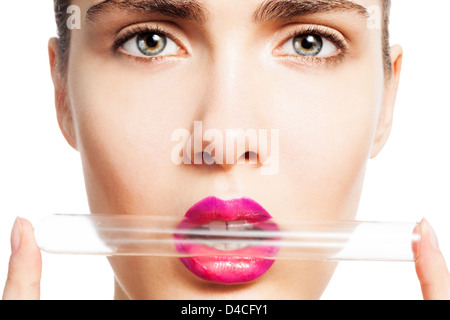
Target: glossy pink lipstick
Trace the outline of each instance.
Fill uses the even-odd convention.
[[[225,284],[235,284],[248,282],[256,279],[264,274],[272,265],[274,260],[254,257],[255,255],[274,256],[280,248],[259,246],[236,248],[215,247],[197,244],[188,244],[179,242],[175,246],[180,253],[186,253],[194,257],[180,258],[181,262],[195,275],[207,281]],[[246,198],[241,198],[229,200],[222,200],[216,197],[207,197],[194,205],[185,213],[185,219],[179,224],[178,229],[192,228],[218,228],[222,230],[227,230],[228,226],[236,226],[257,223],[259,231],[264,230],[279,230],[275,222],[269,221],[272,217],[263,207],[253,200]],[[177,240],[186,240],[186,236],[174,235]],[[228,255],[218,255],[226,249]],[[196,257],[199,252],[203,255]]]

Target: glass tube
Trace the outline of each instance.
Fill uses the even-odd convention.
[[[336,221],[278,221],[273,220],[251,223],[243,221],[216,221],[200,223],[169,216],[105,215],[98,214],[82,215],[66,215],[51,215],[36,225],[35,234],[39,247],[45,252],[59,254],[72,254],[118,256],[158,256],[181,257],[206,256],[230,256],[253,257],[272,259],[350,261],[415,261],[419,253],[414,249],[420,241],[420,235],[417,230],[417,223],[388,222]]]

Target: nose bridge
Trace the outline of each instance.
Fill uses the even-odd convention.
[[[215,163],[227,168],[246,160],[253,164],[258,164],[258,130],[265,127],[263,110],[260,106],[262,102],[262,95],[256,93],[257,84],[255,83],[257,64],[251,56],[245,39],[230,32],[227,37],[214,44],[204,82],[206,87],[204,91],[205,93],[201,102],[199,117],[195,120],[201,122],[202,130],[204,137],[202,144],[202,156],[212,157]],[[198,158],[198,154],[193,157]]]
[[[252,79],[254,72],[254,65],[248,57],[248,52],[246,52],[244,44],[240,43],[243,40],[237,40],[233,43],[233,36],[229,41],[225,41],[216,46],[212,53],[212,57],[207,80],[208,94],[205,98],[205,103],[204,110],[207,112],[216,112],[220,113],[222,117],[226,115],[235,117],[238,113],[251,112],[250,103],[251,96],[248,91],[251,87]]]

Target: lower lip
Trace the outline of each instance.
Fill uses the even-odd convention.
[[[247,247],[235,250],[226,251],[226,256],[222,250],[221,250],[204,245],[191,243],[186,244],[185,241],[176,243],[176,248],[178,252],[191,256],[180,259],[187,269],[200,278],[206,281],[223,284],[233,284],[246,283],[255,280],[267,272],[275,261],[271,259],[260,258],[261,256],[268,257],[272,257],[276,255],[279,249],[278,247],[257,246]],[[207,224],[207,221],[200,222],[187,218],[179,224],[178,229],[190,229],[203,224]],[[279,229],[275,223],[267,220],[263,221],[258,221],[258,229],[275,231]],[[187,239],[180,235],[175,235],[175,240],[184,240]]]

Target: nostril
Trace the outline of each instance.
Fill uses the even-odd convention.
[[[221,165],[220,159],[218,159],[209,152],[205,151],[194,154],[194,164],[219,165]],[[237,160],[223,163],[228,165],[241,164],[245,164],[258,165],[258,155],[256,152],[248,151],[240,156]]]
[[[203,150],[202,155],[202,156],[204,163],[205,163],[209,165],[215,164],[215,160],[213,156],[208,152],[204,152]]]
[[[245,159],[245,163],[253,164],[257,164],[258,158],[256,153],[255,152],[247,151],[241,157]]]

